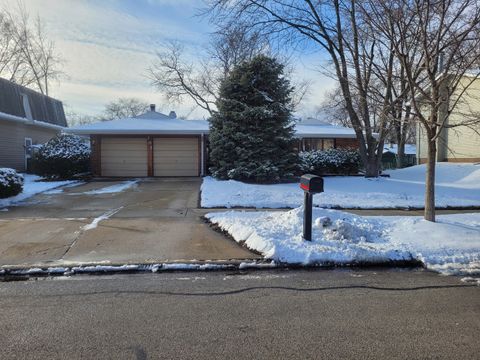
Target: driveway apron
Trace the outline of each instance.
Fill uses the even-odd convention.
[[[126,181],[96,181],[64,189],[61,193],[40,194],[21,204],[0,212],[0,265],[63,265],[87,263],[147,263],[172,261],[231,260],[254,259],[259,257],[240,246],[233,241],[214,231],[202,219],[203,211],[197,209],[201,180],[197,178],[166,178],[162,179],[141,179],[122,192],[108,192],[116,185],[122,185]]]

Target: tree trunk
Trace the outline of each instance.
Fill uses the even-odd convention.
[[[435,177],[436,155],[436,142],[428,138],[428,153],[427,158],[425,192],[425,207],[424,216],[425,220],[435,222]]]
[[[375,155],[376,154],[368,154],[367,157],[367,161],[365,164],[365,177],[377,177],[379,176],[380,168],[379,164],[378,159]]]
[[[399,142],[397,145],[397,146],[396,167],[399,169],[404,167],[405,149],[405,143]]]

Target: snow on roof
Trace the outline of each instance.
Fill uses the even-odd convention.
[[[83,125],[70,128],[68,131],[77,134],[165,134],[197,134],[208,133],[209,127],[208,122],[204,120],[184,120],[173,118],[160,113],[150,111],[135,118],[126,118]]]
[[[398,145],[396,144],[385,144],[383,153],[392,152],[390,153],[397,154],[398,150]],[[416,145],[412,144],[405,144],[405,155],[415,155],[416,153]]]
[[[209,134],[209,126],[208,121],[202,120],[182,120],[175,118],[156,112],[150,111],[134,118],[127,118],[77,126],[68,129],[68,131],[79,135],[98,134],[181,134],[185,135],[190,134]],[[353,129],[340,126],[336,126],[323,123],[306,125],[300,124],[295,124],[295,137],[342,138],[355,138],[355,133]]]
[[[315,125],[311,124],[307,125],[295,124],[295,137],[311,137],[334,138],[354,138],[356,137],[355,133],[353,129],[340,126],[336,126],[328,124],[323,124]]]
[[[58,130],[67,130],[62,126],[38,120],[33,120],[18,116],[5,113],[4,112],[0,112],[0,120],[10,121],[15,122],[31,125]]]

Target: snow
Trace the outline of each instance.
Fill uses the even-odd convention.
[[[367,263],[371,264],[398,261],[420,261],[429,269],[445,274],[480,275],[480,214],[460,214],[439,216],[437,223],[428,222],[419,217],[363,217],[335,210],[314,208],[313,215],[312,242],[304,241],[302,237],[303,223],[303,211],[301,207],[290,211],[272,212],[256,212],[234,211],[207,214],[206,218],[231,235],[237,242],[242,243],[250,249],[262,253],[266,259],[277,262],[294,264],[343,265]]]
[[[398,153],[398,145],[396,144],[385,144],[384,148],[383,153],[390,152],[396,154]],[[412,144],[405,144],[405,155],[415,155],[416,153],[416,145]]]
[[[71,184],[66,185],[61,187],[62,188],[57,188],[43,192],[43,194],[52,195],[59,194],[63,193],[66,188],[76,187],[77,186],[83,185],[86,183],[82,181],[76,181]]]
[[[420,208],[424,207],[425,175],[425,165],[418,165],[412,167],[389,171],[390,177],[369,178],[340,176],[324,178],[324,186],[325,192],[314,196],[314,205],[327,208]],[[202,193],[201,205],[206,208],[219,207],[294,208],[303,204],[303,192],[296,183],[266,185],[248,184],[233,180],[223,181],[216,180],[211,177],[205,177],[201,189]],[[469,164],[437,163],[436,204],[438,208],[453,207],[465,207],[480,206],[480,165]]]
[[[24,180],[22,175],[18,174],[17,173],[14,169],[8,168],[0,168],[0,186],[8,187],[15,184],[16,185],[23,185]]]
[[[262,263],[243,263],[239,265],[228,263],[222,264],[210,262],[204,262],[202,263],[166,263],[144,264],[120,264],[116,265],[102,264],[96,264],[92,265],[86,264],[81,264],[69,266],[44,267],[16,268],[11,269],[5,268],[0,269],[0,275],[31,275],[35,276],[46,275],[66,275],[92,273],[130,272],[151,272],[153,273],[165,271],[207,271],[230,270],[241,269],[242,264],[248,264],[244,268],[262,268]],[[266,266],[271,268],[272,264],[265,264],[269,266]]]
[[[91,230],[97,228],[98,225],[101,221],[109,219],[112,216],[119,212],[123,207],[123,206],[116,209],[113,209],[106,212],[100,216],[94,219],[91,223],[86,225],[82,227],[82,230],[85,231]]]
[[[138,179],[134,179],[136,180],[131,180],[123,182],[122,183],[109,186],[94,190],[88,191],[81,194],[84,194],[91,195],[116,193],[124,191],[136,185],[139,181]]]
[[[15,196],[4,199],[0,199],[0,208],[9,206],[17,204],[37,194],[53,189],[70,184],[75,184],[79,181],[41,181],[41,177],[34,175],[26,174],[22,174],[24,178],[24,184],[22,193]]]
[[[150,111],[134,118],[126,118],[108,121],[103,121],[91,124],[87,124],[65,129],[68,132],[78,134],[172,134],[209,134],[209,125],[208,121],[202,120],[189,120],[173,119],[166,115]],[[354,130],[350,128],[321,123],[317,124],[295,124],[295,137],[345,138],[356,138]]]
[[[311,137],[338,138],[355,138],[356,136],[354,130],[351,128],[333,125],[326,125],[322,124],[318,125],[310,124],[300,125],[302,124],[295,124],[295,136],[300,137]]]
[[[186,120],[158,117],[139,117],[135,118],[129,118],[93,123],[70,128],[66,131],[73,133],[80,134],[100,134],[105,133],[114,134],[118,133],[139,134],[143,134],[147,133],[152,134],[195,134],[208,133],[209,125],[207,121],[201,120]]]
[[[75,160],[79,158],[88,158],[90,155],[90,145],[87,140],[78,136],[71,134],[62,134],[57,137],[53,138],[46,143],[38,147],[38,155],[45,159],[56,159],[58,158]]]

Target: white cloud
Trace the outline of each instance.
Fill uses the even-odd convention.
[[[201,32],[192,30],[192,23],[188,26],[167,16],[158,18],[141,14],[135,16],[117,6],[120,2],[114,1],[40,0],[22,0],[25,7],[32,17],[38,14],[43,21],[50,38],[55,41],[57,49],[64,61],[63,67],[66,77],[52,87],[52,95],[62,100],[74,110],[84,113],[97,113],[102,111],[104,104],[120,96],[134,96],[146,101],[159,103],[162,96],[154,91],[145,75],[146,70],[154,58],[155,51],[159,43],[170,38],[196,43],[203,41]],[[0,8],[14,9],[13,0],[0,0]],[[178,113],[190,111],[190,103],[178,108]],[[167,2],[156,1],[156,5],[168,5]],[[184,6],[188,2],[183,0]]]
[[[208,26],[202,23],[202,19],[193,16],[201,3],[196,0],[137,0],[128,2],[116,0],[22,0],[23,4],[32,16],[39,15],[43,21],[50,38],[55,41],[57,48],[64,60],[63,70],[67,76],[52,87],[52,95],[61,100],[73,110],[86,114],[98,114],[106,103],[116,98],[133,96],[159,105],[163,102],[161,94],[155,92],[146,76],[146,70],[154,58],[160,43],[168,39],[178,39],[185,42],[194,62],[195,51],[207,40]],[[319,61],[317,56],[308,56],[298,63],[296,74],[301,78],[314,79],[310,94],[305,100],[299,113],[308,115],[320,103],[326,88],[331,86],[331,80],[321,76],[313,68]],[[194,105],[191,100],[174,106],[164,106],[166,111],[174,107],[178,114],[190,113]],[[0,0],[0,8],[14,8],[15,0]],[[206,114],[200,108],[189,114],[194,118],[203,118]]]

